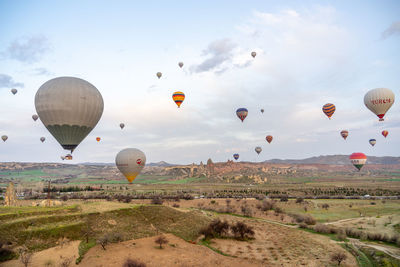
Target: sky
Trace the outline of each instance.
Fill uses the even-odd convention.
[[[124,148],[132,147],[140,149],[146,154],[147,162],[164,161],[183,164],[205,162],[210,157],[214,162],[230,160],[234,153],[239,153],[242,161],[262,161],[270,159],[299,159],[314,156],[361,152],[375,156],[400,156],[400,106],[397,99],[382,123],[363,103],[364,94],[371,89],[379,87],[390,88],[398,98],[400,94],[400,1],[194,1],[45,1],[0,0],[0,135],[7,135],[9,140],[0,143],[0,161],[61,162],[60,156],[66,153],[38,119],[35,123],[30,116],[35,113],[34,96],[41,85],[52,78],[63,76],[79,77],[92,83],[102,94],[104,101],[104,112],[98,124],[73,153],[74,159],[71,163],[90,162],[113,162],[117,153]],[[172,100],[173,91],[183,91],[187,97],[179,110]],[[337,110],[330,121],[322,112],[322,106],[327,103],[334,103]],[[244,106],[250,111],[243,123],[236,117],[235,110]],[[349,136],[345,142],[341,137],[340,130],[349,130]],[[275,137],[270,145],[265,141],[266,134]],[[369,138],[378,139],[374,148],[368,144]],[[257,145],[264,149],[259,156],[254,150]],[[386,140],[381,134],[382,129],[390,131]],[[19,89],[16,95],[11,94],[10,88]],[[119,127],[120,121],[127,125],[122,131]],[[157,79],[156,72],[162,72],[162,79]],[[252,51],[258,52],[254,59],[250,55]],[[184,64],[182,69],[177,66],[181,60]],[[46,137],[44,144],[39,141],[42,136]],[[102,138],[99,143],[94,139],[98,136]]]

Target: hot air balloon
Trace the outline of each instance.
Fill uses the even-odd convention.
[[[330,119],[331,117],[334,113],[336,109],[335,105],[330,103],[328,103],[324,105],[322,109],[326,116]]]
[[[63,160],[65,160],[65,157],[63,156],[59,157]]]
[[[39,118],[38,115],[34,114],[33,116],[32,114],[32,119],[35,121]]]
[[[122,130],[125,126],[125,124],[124,123],[120,123],[120,127]]]
[[[131,183],[141,171],[145,165],[146,161],[146,157],[144,153],[138,149],[134,148],[128,148],[121,150],[116,156],[116,166],[125,177]]]
[[[239,159],[239,154],[235,153],[237,154],[233,154],[234,159],[237,160]]]
[[[19,91],[18,90],[14,88],[12,89],[11,90],[12,94],[16,95],[15,94]]]
[[[103,99],[98,89],[88,82],[82,79],[71,77],[59,77],[50,80],[43,84],[38,90],[35,97],[35,105],[37,113],[44,125],[60,144],[64,148],[72,152],[93,129],[96,125],[103,114],[104,104]]]
[[[41,137],[40,140],[42,143],[44,142],[46,138],[45,137]]]
[[[102,139],[100,137],[96,137],[96,141],[98,142]]]
[[[240,108],[236,110],[236,114],[239,118],[243,122],[245,118],[246,118],[248,114],[248,110],[245,108]]]
[[[262,150],[262,148],[260,147],[256,147],[255,150],[257,153],[258,154],[260,154]]]
[[[161,78],[162,74],[161,72],[157,72],[156,75],[158,78],[159,80]]]
[[[174,92],[172,96],[173,101],[175,102],[178,107],[179,109],[180,107],[180,106],[184,100],[185,98],[185,96],[183,92],[177,91],[178,92]]]
[[[71,154],[67,154],[65,157],[66,160],[72,160],[73,158]]]
[[[272,142],[273,138],[273,136],[269,135],[267,135],[266,138],[267,142],[270,143]]]
[[[346,137],[347,138],[349,133],[348,132],[347,130],[342,130],[340,133],[344,140],[345,139],[346,141]]]
[[[376,143],[376,139],[370,139],[369,142],[373,147]]]
[[[184,64],[183,62],[179,62],[178,65],[181,69],[182,68]]]
[[[383,130],[382,133],[382,135],[386,138],[388,136],[389,132],[387,130]]]
[[[8,136],[7,135],[3,135],[1,138],[4,142],[8,139]]]
[[[254,59],[256,56],[256,52],[252,51],[254,52],[251,52],[251,55]]]
[[[262,112],[260,113],[264,113],[264,109],[259,110]]]
[[[393,92],[389,89],[385,88],[377,88],[369,91],[365,94],[364,99],[364,103],[368,109],[372,111],[374,113],[379,117],[379,121],[383,121],[384,119],[383,118],[387,112],[393,104],[395,100],[395,96]]]
[[[362,153],[352,153],[349,158],[352,164],[360,171],[363,166],[365,163],[367,159],[366,155]]]

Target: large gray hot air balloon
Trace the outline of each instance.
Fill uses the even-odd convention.
[[[34,114],[33,116],[32,114],[32,119],[35,121],[39,118],[38,115]]]
[[[122,130],[125,126],[125,124],[124,123],[120,123],[120,127]]]
[[[116,159],[116,165],[117,167],[130,183],[132,182],[141,171],[145,165],[146,161],[146,157],[144,153],[140,150],[135,148],[127,148],[122,150],[117,154]]]
[[[8,139],[8,136],[7,135],[3,135],[1,138],[4,142]]]
[[[41,137],[40,140],[42,143],[45,141],[45,137]]]
[[[35,104],[36,110],[42,122],[49,131],[61,145],[65,149],[73,151],[81,142],[93,129],[96,125],[103,114],[104,104],[103,99],[98,89],[88,82],[82,79],[71,77],[59,77],[48,81],[41,86],[37,92],[35,98]]]
[[[258,146],[258,147],[255,148],[256,153],[259,154],[261,153],[262,149],[262,148]]]
[[[18,90],[14,88],[10,90],[12,91],[11,92],[15,95],[18,91]]]

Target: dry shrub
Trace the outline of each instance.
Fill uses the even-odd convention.
[[[262,203],[257,203],[257,204],[256,208],[262,210],[262,211],[266,211],[274,209],[276,205],[274,201],[270,200],[263,199]]]
[[[288,197],[286,196],[282,196],[280,199],[281,202],[288,202]]]
[[[304,199],[300,197],[296,199],[296,203],[301,203],[305,200]]]
[[[307,229],[308,228],[307,224],[303,223],[301,223],[300,222],[299,227],[303,229]]]
[[[253,212],[250,206],[247,203],[241,206],[241,208],[242,214],[247,217],[251,217],[253,214]]]
[[[253,230],[254,229],[243,222],[237,222],[236,224],[231,226],[232,233],[233,233],[236,239],[243,240],[246,238],[253,238],[255,233]]]
[[[290,216],[294,219],[296,223],[301,223],[303,222],[307,224],[308,225],[312,225],[316,224],[316,220],[310,215],[294,214],[289,214],[289,216]]]
[[[216,237],[221,237],[228,234],[229,228],[229,223],[225,221],[221,221],[220,219],[215,219],[207,226],[201,229],[199,233],[204,235],[206,240],[207,239],[208,239]]]
[[[339,267],[340,266],[341,262],[345,260],[346,260],[347,257],[345,253],[340,251],[341,252],[338,252],[334,253],[331,257],[331,261],[337,262]]]
[[[325,204],[327,203],[323,204],[322,203],[322,208],[328,210],[329,206],[329,204]]]
[[[128,258],[124,263],[122,267],[146,267],[146,264],[137,260],[132,259]]]
[[[175,203],[172,205],[174,208],[179,208],[181,206],[179,204]]]
[[[151,204],[160,205],[164,204],[163,203],[163,199],[162,198],[157,196],[158,197],[153,197],[151,201]]]
[[[158,244],[160,249],[162,249],[162,246],[163,244],[167,244],[169,241],[167,239],[164,235],[161,235],[155,239],[155,243]]]

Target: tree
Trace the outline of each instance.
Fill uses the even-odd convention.
[[[90,237],[94,235],[93,225],[94,221],[94,219],[90,214],[86,219],[85,223],[81,229],[81,233],[82,237],[86,239],[86,243],[88,243],[90,238]]]
[[[142,262],[128,258],[123,265],[123,267],[146,267],[146,264]]]
[[[347,257],[345,253],[340,251],[341,252],[338,252],[334,253],[331,257],[331,261],[337,262],[339,267],[340,266],[341,262],[345,260],[346,260]]]
[[[231,226],[231,229],[235,237],[238,239],[244,240],[245,238],[249,238],[253,237],[255,233],[251,227],[242,222],[237,222],[235,225]]]
[[[161,235],[155,239],[155,243],[159,244],[160,248],[161,249],[162,249],[162,245],[165,244],[167,244],[169,242],[165,236],[163,235]]]
[[[106,234],[104,235],[100,238],[97,241],[97,243],[101,245],[104,251],[105,249],[106,251],[106,246],[109,242],[109,236],[110,235]]]

